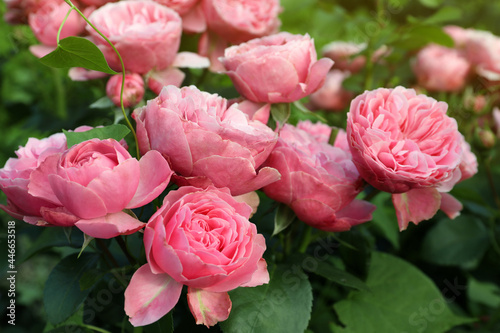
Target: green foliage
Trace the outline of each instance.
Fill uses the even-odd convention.
[[[100,71],[109,74],[118,74],[109,67],[102,53],[97,46],[87,39],[80,37],[68,37],[61,40],[60,41],[56,49],[39,60],[44,64],[48,66],[58,68],[81,67],[91,70]]]
[[[469,322],[470,319],[457,316],[447,307],[447,301],[429,278],[412,265],[396,257],[382,253],[374,252],[366,283],[371,291],[354,291],[345,299],[335,304],[334,307],[341,322],[345,327],[334,327],[333,333],[346,333],[351,332],[355,333],[402,332],[445,332],[454,326]]]
[[[68,147],[72,147],[72,146],[85,141],[95,138],[102,140],[111,138],[118,141],[124,138],[130,131],[126,126],[119,124],[115,124],[109,126],[96,128],[83,132],[71,132],[64,130],[63,131],[66,137]]]
[[[288,266],[269,267],[270,277],[269,284],[256,287],[241,287],[229,292],[232,303],[232,309],[229,318],[220,324],[225,333],[242,333],[273,332],[278,333],[303,332],[308,325],[312,304],[312,293],[311,286],[306,275],[299,268],[294,270]]]
[[[294,221],[296,217],[295,214],[291,208],[284,204],[279,204],[277,210],[276,208],[276,212],[274,222],[274,230],[272,236],[274,236],[278,234],[285,229]]]

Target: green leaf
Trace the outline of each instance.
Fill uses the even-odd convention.
[[[345,327],[333,327],[333,333],[357,333],[402,332],[445,332],[454,326],[473,321],[472,319],[457,316],[447,307],[447,302],[435,285],[430,279],[415,267],[399,258],[384,253],[374,252],[366,283],[371,291],[353,291],[347,298],[335,304],[334,308]]]
[[[378,228],[383,236],[393,245],[395,249],[399,249],[399,238],[400,234],[399,230],[395,211],[391,199],[391,194],[386,192],[380,192],[370,201],[378,208],[372,213],[373,219],[371,223]]]
[[[302,332],[307,328],[312,307],[312,289],[307,277],[298,266],[293,267],[285,266],[277,266],[270,270],[270,284],[254,287],[241,287],[229,292],[232,303],[232,308],[229,318],[220,324],[225,333],[253,333],[268,332],[279,333]]]
[[[102,109],[114,107],[114,104],[109,97],[105,96],[104,96],[91,104],[89,107],[90,108]]]
[[[84,253],[77,259],[78,254],[75,253],[64,258],[56,265],[50,274],[44,289],[44,307],[47,315],[47,319],[53,324],[57,324],[62,322],[75,312],[87,296],[91,289],[81,290],[79,282],[84,273],[95,265],[98,258],[98,254]]]
[[[500,287],[496,284],[489,282],[482,282],[470,277],[468,281],[467,291],[468,297],[471,301],[483,304],[492,308],[498,308],[500,305]]]
[[[79,281],[80,290],[84,291],[85,290],[91,288],[103,278],[106,274],[106,272],[102,272],[102,271],[96,268],[91,268],[83,273],[83,274]]]
[[[96,128],[83,132],[69,132],[63,129],[63,132],[66,136],[68,148],[79,143],[95,138],[101,139],[102,140],[111,138],[118,141],[124,138],[130,131],[125,125],[117,124]]]
[[[334,266],[331,262],[317,259],[311,256],[297,256],[302,263],[301,267],[310,272],[316,274],[341,285],[360,290],[369,290],[368,286],[361,280],[357,277],[349,273]]]
[[[85,249],[90,243],[94,238],[86,234],[84,234],[84,241],[83,243],[80,251],[78,257],[82,254]]]
[[[272,236],[276,235],[285,229],[295,220],[296,216],[292,209],[285,204],[281,203],[280,203],[276,211],[274,222],[274,230]]]
[[[462,10],[457,7],[451,6],[446,6],[442,7],[435,13],[431,16],[424,20],[422,23],[431,25],[434,24],[439,24],[461,18],[462,14]]]
[[[273,119],[277,125],[276,127],[279,129],[282,128],[289,118],[291,113],[291,107],[290,103],[277,103],[271,105],[271,114]]]
[[[473,267],[479,263],[489,245],[488,231],[480,220],[474,216],[466,215],[461,215],[454,220],[444,219],[439,221],[426,235],[423,241],[421,255],[422,259],[428,262],[441,265],[454,265],[469,268]]]
[[[40,61],[44,64],[50,67],[60,68],[79,67],[83,67],[87,69],[103,72],[109,74],[117,74],[117,72],[113,71],[108,65],[101,51],[97,46],[87,39],[80,37],[71,36],[60,40],[58,47],[52,52],[41,58]]]
[[[432,25],[422,25],[418,24],[416,25],[412,25],[408,27],[406,32],[401,35],[394,35],[395,39],[389,43],[393,46],[401,48],[408,50],[414,50],[422,47],[430,43],[434,43],[442,45],[448,47],[453,47],[454,45],[453,39],[447,34],[443,31],[441,27]]]
[[[432,8],[435,8],[439,6],[443,3],[443,0],[419,0],[420,3],[424,6]]]

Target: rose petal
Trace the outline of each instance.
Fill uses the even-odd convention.
[[[423,188],[421,189],[414,189],[404,193],[396,194],[392,194],[392,200],[395,208],[400,230],[401,231],[405,230],[410,222],[417,224],[422,221],[432,218],[436,213],[440,206],[441,202],[441,194],[434,188]]]
[[[199,289],[189,287],[187,295],[188,304],[191,311],[196,320],[196,324],[203,324],[208,327],[213,326],[219,322],[227,319],[230,313],[232,304],[227,292],[211,292]]]
[[[191,52],[184,51],[177,54],[175,59],[172,65],[173,67],[188,68],[207,68],[210,66],[210,62],[208,58],[199,55],[195,53]]]
[[[269,273],[267,269],[267,263],[264,258],[261,258],[258,263],[257,265],[257,269],[253,274],[251,280],[241,285],[241,287],[253,287],[269,283],[270,278]]]
[[[183,285],[173,280],[168,274],[153,274],[150,269],[149,264],[145,264],[138,269],[134,274],[125,292],[125,312],[130,317],[130,321],[133,326],[142,326],[150,324],[158,320],[166,314],[175,306],[179,299]]]
[[[463,206],[460,201],[459,201],[449,193],[441,193],[441,202],[440,209],[451,219],[453,219],[460,215],[460,212],[463,208]]]
[[[131,216],[123,212],[108,214],[104,216],[91,219],[82,219],[75,223],[76,227],[86,234],[92,237],[97,238],[107,239],[115,237],[119,235],[126,235],[131,234],[143,228],[146,224]]]

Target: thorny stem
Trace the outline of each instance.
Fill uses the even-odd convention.
[[[112,48],[116,54],[120,62],[122,71],[122,81],[120,93],[120,104],[123,115],[126,122],[133,135],[134,139],[136,143],[136,150],[137,158],[140,158],[139,146],[137,136],[135,131],[125,111],[123,100],[123,95],[125,83],[125,70],[124,63],[120,54],[116,48],[106,36],[97,29],[79,9],[69,0],[63,0],[73,9],[102,37]]]

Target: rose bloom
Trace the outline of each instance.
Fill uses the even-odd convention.
[[[130,234],[142,228],[144,224],[121,210],[135,208],[145,205],[157,197],[167,186],[172,172],[162,156],[154,151],[146,153],[139,161],[131,156],[123,146],[115,140],[111,139],[103,140],[93,139],[78,144],[63,152],[50,155],[32,172],[28,188],[31,195],[47,200],[57,207],[46,207],[42,208],[42,216],[53,224],[58,225],[74,225],[88,235],[97,238],[110,238],[122,234]]]
[[[280,137],[276,146],[265,164],[278,170],[282,176],[280,180],[263,188],[264,192],[272,199],[289,205],[300,220],[316,228],[326,231],[340,232],[348,230],[353,226],[371,220],[371,214],[375,208],[372,204],[359,200],[354,200],[356,196],[363,188],[364,183],[351,159],[350,153],[327,143],[329,135],[315,136],[311,133],[317,133],[322,131],[325,125],[321,124],[313,125],[309,123],[305,126],[299,124],[303,129],[286,124],[280,132]],[[314,126],[319,126],[316,131]]]
[[[125,74],[125,85],[123,93],[123,101],[124,107],[129,107],[134,106],[140,102],[144,95],[145,91],[144,86],[144,82],[141,76],[138,74],[132,73],[134,74]],[[106,94],[116,106],[120,106],[120,96],[122,84],[122,75],[118,74],[111,77],[108,81],[106,87]]]
[[[417,77],[419,85],[430,91],[445,91],[449,92],[462,90],[466,83],[470,68],[470,63],[463,57],[459,51],[438,45],[429,45],[418,52],[416,60],[412,67],[413,71]]]
[[[393,89],[381,88],[363,93],[352,101],[347,121],[347,135],[354,161],[362,177],[375,188],[392,193],[401,193],[416,188],[436,186],[451,179],[462,158],[461,135],[458,131],[456,121],[446,115],[447,104],[423,95],[417,95],[414,90],[397,87]]]
[[[356,55],[366,49],[366,43],[358,44],[350,42],[336,41],[328,44],[323,47],[322,52],[323,56],[332,59],[334,62],[333,68],[339,70],[348,71],[354,74],[358,72],[365,66],[366,60],[365,56],[361,55]]]
[[[156,2],[167,7],[172,9],[181,15],[183,15],[189,12],[200,0],[153,0]]]
[[[489,80],[495,81],[500,80],[500,38],[487,31],[483,31],[471,29],[467,29],[467,39],[465,43],[465,51],[467,59],[472,63],[475,68],[477,74],[484,77]]]
[[[161,70],[166,68],[172,64],[178,51],[182,29],[181,19],[175,11],[152,1],[121,1],[117,3],[109,3],[96,10],[90,15],[89,19],[114,45],[122,57],[126,70],[134,73],[145,74],[152,69]],[[102,50],[111,68],[121,71],[121,65],[117,55],[105,40],[91,27],[87,25],[87,30],[95,42]]]
[[[46,2],[37,10],[29,15],[28,19],[29,25],[38,40],[43,44],[50,46],[57,46],[57,35],[59,28],[69,9],[68,4],[61,0],[54,0],[52,1]],[[60,39],[61,39],[71,36],[77,36],[84,31],[85,22],[76,11],[72,11],[64,24],[63,28],[60,35]]]
[[[227,189],[208,188],[204,190],[187,186],[168,193],[164,200],[163,204],[147,223],[144,235],[144,243],[148,263],[140,268],[134,275],[125,292],[125,311],[134,326],[146,325],[159,319],[173,308],[179,299],[183,284],[188,286],[188,303],[198,322],[209,326],[227,318],[232,304],[226,292],[242,286],[256,286],[270,281],[266,263],[262,256],[266,248],[264,236],[257,234],[256,226],[247,220],[253,210],[247,204],[236,201]]]
[[[324,84],[315,92],[310,95],[310,102],[314,109],[321,109],[335,111],[341,111],[348,106],[353,97],[353,93],[344,89],[342,84],[345,79],[350,76],[349,72],[333,69],[327,75]]]
[[[220,59],[235,87],[242,96],[254,102],[277,103],[289,103],[300,99],[312,93],[321,87],[329,70],[334,62],[326,57],[318,60],[312,39],[307,34],[303,36],[283,32],[277,34],[249,41],[249,42],[227,48],[224,57]]]
[[[247,115],[238,109],[236,103],[227,108],[227,100],[217,95],[199,91],[195,86],[179,88],[171,85],[163,89],[158,97],[147,102],[147,105],[134,111],[133,116],[137,124],[137,134],[142,154],[152,149],[157,150],[168,160],[172,168],[177,174],[175,181],[181,185],[191,184],[200,187],[204,187],[213,184],[217,187],[228,187],[233,195],[237,195],[253,191],[279,179],[279,174],[275,169],[267,168],[258,169],[270,153],[276,142],[277,136],[268,126],[256,120],[249,120]]]
[[[279,0],[203,0],[203,9],[209,30],[214,32],[225,40],[231,43],[238,44],[254,38],[265,36],[276,32],[281,24],[277,16],[281,10]]]

